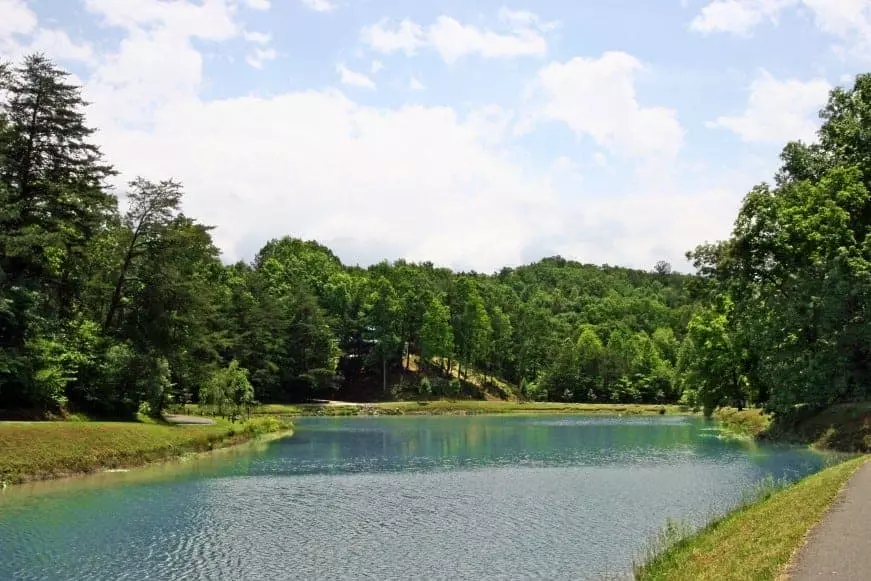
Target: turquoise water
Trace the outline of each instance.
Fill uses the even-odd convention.
[[[672,417],[633,418],[560,416],[475,416],[412,418],[310,418],[297,421],[297,434],[250,451],[228,454],[172,467],[59,484],[14,488],[0,494],[0,580],[226,579],[231,580],[292,579],[603,579],[625,574],[649,537],[670,517],[698,523],[733,506],[752,485],[767,476],[796,478],[820,469],[824,458],[805,449],[762,447],[718,438],[711,426],[698,418]]]

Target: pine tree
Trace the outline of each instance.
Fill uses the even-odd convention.
[[[69,74],[57,68],[42,54],[27,56],[20,67],[0,71],[0,142],[0,300],[2,304],[3,352],[0,356],[0,385],[5,397],[26,404],[35,404],[41,397],[33,394],[39,374],[63,377],[69,374],[60,369],[48,370],[32,356],[36,345],[62,344],[65,325],[70,323],[83,280],[82,268],[89,240],[105,226],[116,210],[116,198],[106,191],[104,182],[114,171],[103,161],[98,147],[88,141],[95,131],[86,126],[80,89],[66,80]]]

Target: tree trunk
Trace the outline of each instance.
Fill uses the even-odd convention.
[[[387,391],[387,372],[386,355],[382,354],[382,371],[383,391],[386,395]]]
[[[113,291],[106,317],[103,326],[104,331],[108,329],[120,304],[121,296],[127,273],[131,265],[134,251],[140,232],[142,222],[140,222],[134,232],[130,243],[125,253],[124,261]]]

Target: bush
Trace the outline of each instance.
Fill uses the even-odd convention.
[[[217,370],[212,376],[202,387],[199,394],[200,403],[212,407],[217,415],[224,415],[228,407],[233,418],[242,414],[243,409],[249,409],[254,401],[254,390],[248,379],[248,371],[240,366],[234,359],[227,368]]]
[[[243,433],[252,436],[257,436],[291,429],[292,425],[284,422],[274,417],[269,416],[265,417],[249,419],[243,423],[237,433]]]
[[[427,397],[432,394],[432,385],[428,377],[425,376],[421,378],[419,385],[419,393],[421,398]]]

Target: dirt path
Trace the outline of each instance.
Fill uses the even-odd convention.
[[[199,416],[192,416],[176,414],[167,414],[163,416],[167,422],[182,425],[212,425],[216,423],[213,419]]]
[[[359,406],[366,405],[359,403],[349,402],[334,400],[319,400],[312,400],[312,405],[330,406]]]
[[[787,578],[791,581],[805,581],[827,579],[836,579],[840,581],[865,581],[871,578],[871,462],[867,462],[852,476],[847,485],[823,519],[812,531],[805,546],[796,555],[788,571]]]

